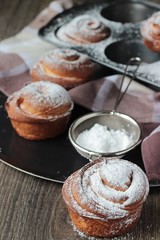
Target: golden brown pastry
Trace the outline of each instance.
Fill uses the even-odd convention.
[[[68,49],[55,49],[45,54],[39,61],[31,70],[31,74],[33,81],[38,81],[42,80],[49,81],[56,83],[66,88],[67,89],[69,89],[87,81],[93,76],[96,69],[97,67],[98,69],[98,64],[96,64],[92,61],[91,61],[87,55],[78,52],[74,50]]]
[[[144,40],[144,44],[151,50],[156,52],[160,52],[160,11],[155,13],[150,17],[150,18],[143,22],[141,29],[141,34]]]
[[[66,42],[74,44],[85,44],[96,43],[101,41],[105,39],[109,36],[110,32],[110,30],[101,22],[96,18],[92,16],[86,15],[82,15],[75,17],[75,18],[66,24],[59,28],[59,29],[57,32],[57,37],[63,41]]]
[[[125,160],[116,159],[108,160],[103,159],[94,161],[86,165],[71,175],[65,182],[62,189],[62,194],[70,215],[73,224],[82,232],[90,236],[99,237],[112,237],[121,235],[127,232],[135,226],[140,216],[143,203],[148,195],[149,187],[148,180],[144,172],[136,165]]]
[[[39,140],[48,138],[52,138],[62,133],[66,128],[70,117],[71,111],[73,107],[73,103],[67,91],[62,87],[56,84],[48,82],[40,81],[41,82],[31,83],[27,85],[20,90],[11,95],[7,100],[5,106],[13,127],[19,135],[27,139],[34,140]]]

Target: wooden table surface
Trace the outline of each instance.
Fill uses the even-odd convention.
[[[61,195],[62,184],[60,184],[44,180],[22,173],[0,162],[0,240],[70,240],[87,239],[89,238],[79,236],[72,226]],[[25,26],[44,8],[49,4],[50,0],[29,0],[25,1],[17,0],[9,1],[11,0],[0,0],[0,40],[6,38],[15,34]],[[149,196],[144,206],[140,220],[136,227],[133,231],[122,237],[117,238],[115,239],[154,240],[160,240],[160,229],[159,225],[160,221],[160,187],[151,188]],[[160,3],[160,0],[154,1]]]

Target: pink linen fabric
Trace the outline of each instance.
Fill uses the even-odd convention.
[[[160,126],[159,126],[154,130],[153,130],[151,134],[143,140],[142,145],[142,156],[146,172],[149,179],[150,180],[160,180]]]
[[[122,75],[113,75],[87,83],[70,90],[70,94],[75,102],[94,111],[107,110],[113,110],[114,108],[115,102],[118,95],[119,90],[122,79]],[[149,89],[134,81],[129,87],[117,109],[117,111],[122,112],[131,116],[141,123],[153,123],[160,122],[160,102],[157,97],[157,93]],[[130,80],[126,77],[124,85]]]
[[[38,60],[45,52],[55,48],[54,46],[42,40],[38,35],[38,30],[42,27],[57,14],[72,6],[72,1],[54,1],[50,3],[48,7],[38,14],[38,15],[29,25],[25,27],[16,35],[4,40],[0,42],[0,89],[4,94],[8,96],[14,92],[18,90],[31,81],[31,78],[29,73],[30,69]]]

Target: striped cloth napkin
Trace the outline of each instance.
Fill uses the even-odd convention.
[[[23,29],[16,35],[0,42],[0,90],[8,96],[15,91],[18,90],[27,83],[31,81],[31,78],[29,72],[30,69],[33,65],[39,58],[42,55],[46,52],[54,48],[54,46],[42,40],[38,35],[38,30],[57,14],[72,6],[72,1],[68,1],[62,0],[64,1],[54,1],[50,3],[48,7],[41,12],[30,24]]]
[[[145,86],[135,81],[132,81],[128,89],[118,107],[116,111],[122,112],[129,115],[137,120],[142,125],[143,131],[143,137],[146,137],[160,122],[160,102],[159,93],[157,93]],[[113,75],[87,83],[70,90],[70,93],[74,102],[83,106],[93,111],[108,110],[113,110],[115,104],[116,98],[118,94],[122,78],[122,75]],[[122,90],[123,91],[128,83],[129,79],[126,76]]]
[[[72,6],[72,1],[64,1],[54,1],[50,3],[48,7],[41,12],[33,21],[16,35],[0,42],[0,91],[1,91],[8,96],[18,90],[31,81],[29,70],[38,59],[46,52],[54,48],[54,46],[41,39],[38,35],[38,30],[57,14]],[[117,110],[133,117],[142,124],[143,130],[144,138],[148,136],[160,123],[160,98],[159,94],[137,82],[133,81],[132,82],[128,89]],[[87,108],[93,111],[106,110],[112,110],[114,106],[116,97],[118,93],[122,75],[114,75],[89,82],[70,90],[71,97],[73,98],[74,102]],[[160,159],[155,156],[154,167],[155,172],[160,167],[155,167],[160,165]],[[146,159],[146,154],[144,154],[143,158],[147,172],[150,167],[151,161],[148,165],[148,158]],[[160,176],[160,173],[153,175],[156,176]],[[125,79],[125,84],[127,83],[128,79]],[[151,144],[155,144],[153,140]],[[158,150],[160,147],[156,145]],[[160,145],[159,141],[157,145]]]
[[[149,180],[160,180],[160,142],[160,126],[159,126],[154,130],[152,131],[150,135],[143,140],[142,145],[142,155],[145,168]]]

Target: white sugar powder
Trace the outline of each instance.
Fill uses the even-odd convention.
[[[115,152],[123,150],[129,147],[133,142],[133,141],[132,137],[127,135],[126,131],[124,129],[118,130],[108,129],[107,126],[99,125],[101,124],[96,123],[93,127],[88,130],[86,130],[79,134],[76,140],[77,144],[89,150],[102,153],[111,152]]]
[[[160,11],[156,13],[152,16],[153,20],[153,23],[156,24],[160,25]],[[154,18],[153,19],[153,17],[154,17]]]
[[[61,86],[57,84],[45,81],[40,81],[36,82],[33,82],[27,85],[20,90],[14,93],[14,95],[18,98],[22,96],[24,97],[26,95],[27,97],[29,93],[30,99],[28,100],[32,103],[33,107],[34,105],[38,106],[43,104],[54,107],[57,107],[63,104],[66,104],[71,102],[71,100],[70,96],[66,90]]]

